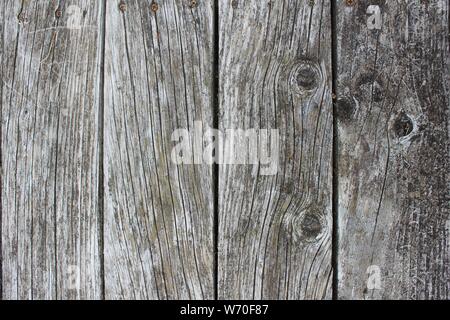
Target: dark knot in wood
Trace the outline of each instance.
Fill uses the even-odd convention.
[[[295,92],[301,95],[305,95],[310,94],[316,91],[320,84],[321,80],[321,75],[319,67],[314,63],[310,61],[305,60],[300,62],[295,65],[291,71],[290,82],[291,86]]]
[[[297,78],[297,82],[298,86],[305,89],[306,90],[312,90],[316,87],[317,83],[316,75],[313,69],[308,67],[306,67],[299,70],[298,69]]]
[[[404,113],[401,113],[397,118],[394,123],[394,128],[393,128],[395,133],[399,138],[408,136],[413,131],[414,127],[413,123],[410,117]]]
[[[355,109],[355,104],[352,98],[350,97],[342,97],[344,98],[339,98],[336,102],[336,112],[338,120],[345,122],[351,120],[353,116]]]
[[[304,212],[299,216],[296,219],[294,230],[295,236],[299,241],[306,243],[310,243],[317,242],[321,238],[324,233],[325,228],[326,224],[324,217],[318,212],[314,210],[312,211],[308,210],[307,212]]]
[[[316,239],[320,234],[322,230],[322,227],[320,219],[315,215],[311,214],[306,214],[303,219],[301,223],[302,233],[305,238],[310,239]]]

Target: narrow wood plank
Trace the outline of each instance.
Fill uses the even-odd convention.
[[[100,44],[99,29],[101,3],[84,0],[67,2],[29,0],[23,1],[10,0],[2,2],[2,58],[3,64],[1,80],[2,94],[1,98],[2,194],[2,235],[3,299],[95,299],[101,297],[101,287],[99,249],[98,182],[98,133]]]
[[[447,0],[427,1],[370,1],[362,0],[349,7],[345,1],[338,1],[338,76],[337,93],[338,97],[339,181],[339,299],[450,299],[450,254],[449,143],[449,93],[450,89],[449,20],[449,6]],[[376,28],[378,10],[382,19],[381,29]]]
[[[331,251],[332,219],[331,203],[332,185],[332,136],[333,126],[331,92],[331,13],[329,1],[235,1],[220,0],[220,129],[279,129],[279,151],[271,150],[273,160],[278,160],[278,169],[271,173],[261,156],[259,165],[219,165],[219,278],[218,287],[219,299],[322,299],[331,297],[332,271]],[[236,153],[241,156],[248,148],[238,148]]]
[[[213,1],[201,1],[196,2],[169,0],[155,1],[131,0],[125,2],[107,1],[105,87],[105,140],[104,144],[105,168],[105,255],[106,299],[211,299],[214,293],[213,207],[212,168],[207,165],[177,165],[172,161],[171,153],[176,144],[172,139],[172,134],[177,128],[194,129],[194,121],[201,121],[205,127],[212,125],[212,97]]]
[[[2,142],[1,135],[3,131],[3,110],[2,106],[3,102],[3,82],[0,81],[0,170],[1,174],[0,179],[0,300],[3,300],[3,250],[2,252],[3,243],[2,230],[3,232],[2,223],[2,211],[3,185],[1,181],[3,181],[3,165],[2,146]],[[5,27],[4,20],[5,22],[5,12],[3,9],[0,14],[0,35],[2,35],[0,38],[0,61],[5,61],[5,58],[4,51],[5,53],[4,38],[3,36]],[[3,62],[0,66],[0,80],[1,79],[4,79],[4,66]]]

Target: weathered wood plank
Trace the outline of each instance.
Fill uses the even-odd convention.
[[[2,249],[3,245],[2,228],[2,205],[3,191],[2,193],[3,186],[2,182],[3,178],[3,166],[2,145],[2,141],[1,136],[3,132],[3,95],[3,89],[4,69],[4,65],[3,62],[0,66],[0,300],[3,299],[3,254]],[[5,22],[5,12],[3,9],[0,14],[0,61],[5,61],[5,57],[4,53],[5,49],[3,36],[5,27],[4,20]]]
[[[338,57],[337,108],[338,112],[339,220],[339,299],[449,299],[450,295],[449,180],[449,105],[450,73],[448,1],[361,1],[350,6],[344,1],[338,1]],[[382,21],[380,30],[376,28],[375,13],[380,8]],[[368,11],[368,5],[377,5]]]
[[[31,0],[23,1],[10,0],[2,2],[3,43],[2,48],[1,102],[2,192],[2,235],[3,299],[80,299],[101,297],[101,286],[99,252],[98,181],[98,131],[100,51],[98,47],[100,42],[99,22],[102,3],[85,0],[71,1],[70,5],[64,2]]]
[[[107,1],[105,87],[105,139],[104,143],[105,169],[105,257],[106,299],[210,299],[214,296],[213,207],[212,169],[209,165],[177,165],[171,161],[171,152],[176,143],[172,141],[172,133],[179,128],[194,129],[194,121],[202,121],[205,127],[212,124],[212,99],[213,1],[201,1],[197,2],[168,0],[154,2],[137,0],[123,2]]]
[[[219,299],[296,299],[331,298],[332,270],[331,251],[332,219],[331,202],[332,180],[332,136],[333,126],[331,92],[331,18],[329,1],[235,1],[220,0],[220,129],[279,129],[279,151],[271,149],[273,160],[278,159],[278,167],[272,176],[267,164],[251,165],[220,165],[219,176]],[[238,155],[248,150],[238,149]]]

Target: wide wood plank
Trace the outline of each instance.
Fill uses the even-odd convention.
[[[450,87],[449,22],[449,5],[447,0],[427,1],[362,1],[339,1],[337,9],[338,64],[337,95],[338,127],[339,233],[338,296],[343,299],[450,299],[450,263],[449,134]]]
[[[332,181],[332,139],[333,127],[331,86],[332,82],[331,61],[331,11],[329,1],[236,1],[220,0],[220,105],[219,122],[222,133],[227,129],[258,129],[258,152],[251,152],[250,157],[260,154],[260,162],[255,165],[219,164],[219,217],[218,296],[223,299],[322,299],[331,297],[332,273],[332,208],[331,203]],[[263,129],[279,129],[279,151],[274,143],[269,143],[275,171],[271,171],[261,154],[264,137]],[[248,151],[246,147],[236,147],[235,154],[239,156]],[[230,157],[231,149],[223,148]]]
[[[1,3],[2,44],[1,51],[2,70],[1,79],[1,119],[2,177],[1,188],[3,299],[84,299],[101,297],[100,257],[99,253],[100,243],[98,204],[98,163],[99,147],[98,130],[100,57],[99,53],[101,1],[77,0],[68,2],[30,0],[24,1],[8,0]]]
[[[188,1],[164,0],[152,2],[145,0],[130,0],[125,2],[107,1],[106,25],[105,106],[105,139],[104,143],[105,191],[105,291],[107,299],[210,299],[214,297],[213,206],[212,167],[204,164],[177,164],[173,162],[171,155],[177,141],[172,141],[172,134],[177,128],[193,129],[195,121],[201,121],[205,127],[212,126],[213,1]]]

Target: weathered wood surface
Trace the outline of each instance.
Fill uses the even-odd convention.
[[[1,155],[0,276],[2,299],[332,299],[450,299],[450,228],[449,133],[450,83],[449,6],[446,0],[426,1],[351,1],[167,0],[87,1],[5,0],[0,6],[0,108]],[[201,135],[217,124],[223,134],[228,129],[256,129],[260,153],[263,129],[278,129],[278,150],[269,142],[269,157],[258,164],[212,166],[194,155],[189,156],[196,165],[173,163],[173,149],[180,141],[197,148],[196,121],[202,121]],[[382,16],[381,29],[374,28],[373,11],[377,5]],[[175,129],[189,129],[191,134],[180,140],[172,138]],[[209,157],[211,136],[200,143]],[[264,161],[276,160],[275,173]],[[333,114],[332,86],[337,96]],[[241,158],[249,150],[237,150]]]
[[[194,121],[202,121],[205,127],[212,126],[212,116],[213,2],[203,1],[194,6],[189,2],[169,0],[151,4],[149,1],[131,0],[120,6],[118,1],[107,1],[106,21],[104,158],[105,162],[105,296],[109,299],[214,299],[213,186],[212,167],[204,164],[192,165],[177,165],[172,162],[171,154],[173,146],[172,133],[179,128],[194,129]]]
[[[339,234],[338,297],[346,299],[450,299],[450,248],[449,116],[450,65],[449,42],[449,5],[447,0],[432,1],[356,1],[352,7],[339,0],[337,16],[338,61],[337,104],[338,130]],[[367,12],[368,5],[378,5],[381,10],[382,22],[381,30],[367,28]],[[377,283],[378,270],[381,282]]]
[[[98,3],[87,0],[71,1],[71,7],[68,3],[53,1],[23,1],[9,0],[1,3],[2,40],[1,55],[2,66],[1,81],[1,147],[2,181],[1,185],[2,225],[2,295],[4,299],[69,299],[90,298],[97,299],[101,297],[99,216],[98,211],[98,179],[99,147],[98,130],[100,53],[98,49],[101,37],[98,26],[101,8]]]
[[[331,298],[332,272],[331,248],[332,222],[331,200],[332,182],[332,139],[333,128],[331,88],[331,13],[329,1],[317,1],[313,3],[306,1],[232,1],[220,0],[220,92],[219,125],[222,132],[228,129],[279,129],[279,152],[272,155],[279,160],[277,171],[270,172],[267,165],[219,165],[219,229],[218,290],[219,298],[232,299],[318,299]]]

